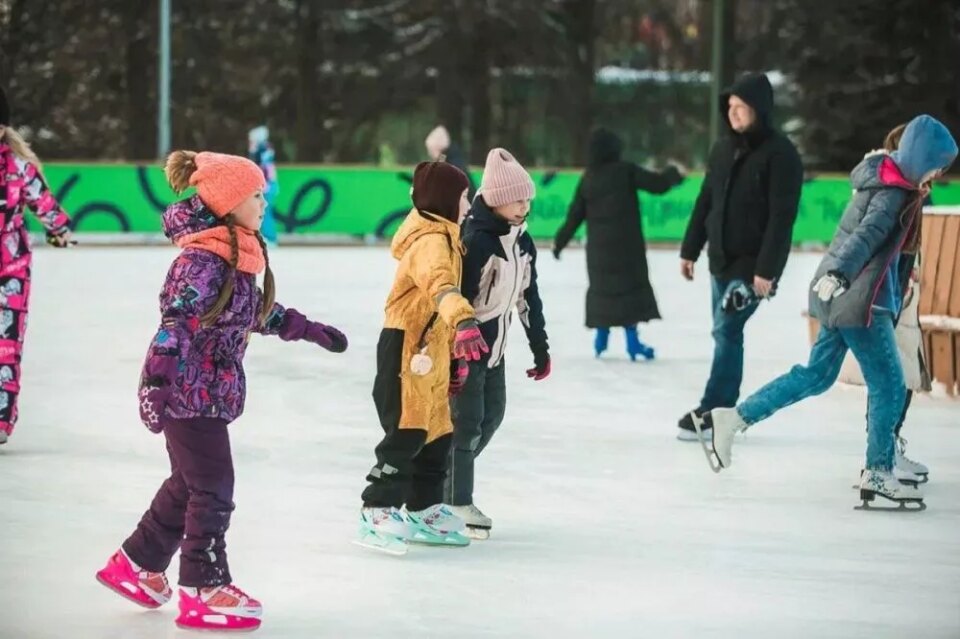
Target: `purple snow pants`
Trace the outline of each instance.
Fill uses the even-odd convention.
[[[210,418],[176,419],[164,418],[163,432],[171,464],[171,476],[164,481],[134,532],[123,544],[123,549],[131,559],[145,570],[152,572],[164,572],[177,549],[181,551],[179,584],[188,587],[216,586],[231,583],[226,554],[224,536],[235,506],[233,502],[234,474],[228,430],[228,421]]]

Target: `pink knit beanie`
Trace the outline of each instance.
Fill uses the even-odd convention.
[[[535,186],[529,174],[523,167],[509,152],[502,148],[494,148],[488,153],[479,191],[487,205],[491,207],[503,206],[514,202],[535,199]]]

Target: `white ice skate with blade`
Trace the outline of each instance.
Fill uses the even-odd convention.
[[[361,511],[358,539],[353,542],[357,545],[395,556],[401,556],[407,553],[406,539],[410,536],[410,529],[406,519],[399,509],[391,507],[363,507]]]
[[[897,479],[892,472],[886,472],[871,470],[865,470],[862,475],[860,486],[860,496],[862,504],[854,508],[858,510],[913,511],[923,511],[926,507],[923,501],[923,496],[919,488],[902,484]],[[876,497],[882,497],[899,505],[895,508],[872,505]]]
[[[709,465],[714,472],[718,473],[725,468],[729,468],[732,464],[732,446],[736,434],[746,429],[747,425],[738,413],[735,408],[717,408],[705,414],[703,423],[695,421],[694,424]],[[711,444],[709,447],[705,438],[708,434],[704,431],[709,429],[711,437]]]
[[[466,535],[472,539],[481,540],[489,539],[491,528],[492,530],[492,519],[484,514],[475,504],[460,506],[455,506],[451,505],[447,507],[453,514],[461,518],[464,522],[466,526]]]
[[[916,475],[920,477],[919,483],[926,483],[929,478],[929,468],[923,464],[910,459],[906,456],[905,452],[907,441],[903,438],[898,438],[896,446],[895,459],[895,468],[902,471]]]
[[[465,521],[456,515],[445,504],[436,504],[425,509],[418,511],[406,511],[407,521],[410,527],[409,541],[416,543],[432,545],[464,546],[470,545],[470,538],[462,533],[466,527]]]

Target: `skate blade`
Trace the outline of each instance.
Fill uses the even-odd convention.
[[[491,531],[489,528],[474,527],[468,526],[464,534],[472,540],[484,541],[489,539]]]
[[[352,540],[352,543],[358,546],[393,556],[404,556],[408,551],[408,546],[404,541],[397,539],[382,537],[374,533],[368,532],[362,538]]]
[[[711,443],[709,447],[706,442],[701,427],[702,421],[694,416],[693,421],[697,434],[699,442],[700,443],[711,470],[715,473],[720,473],[723,467],[713,447],[712,441],[713,429],[711,429]]]
[[[880,512],[920,512],[926,510],[926,504],[922,501],[913,500],[909,501],[900,501],[892,500],[899,504],[898,506],[879,506],[871,505],[871,502],[865,501],[860,505],[854,506],[854,510]]]
[[[428,546],[453,547],[465,547],[470,545],[471,538],[459,533],[453,533],[443,536],[429,534],[418,531],[408,539],[409,543]]]
[[[152,610],[160,608],[163,604],[156,602],[149,603],[136,599],[129,593],[123,589],[115,586],[115,585],[104,579],[99,575],[96,576],[97,581],[112,592],[141,607],[147,609]]]
[[[192,632],[226,634],[240,634],[253,632],[259,629],[261,624],[258,619],[256,624],[251,624],[247,626],[232,628],[215,625],[194,625],[190,622],[183,621],[179,618],[175,620],[175,625],[180,629]]]
[[[922,498],[918,499],[914,498],[899,500],[890,498],[880,493],[873,493],[869,495],[864,495],[861,491],[861,504],[853,507],[856,510],[867,511],[890,512],[920,512],[926,510],[926,505]],[[881,498],[893,504],[897,506],[877,506],[874,503],[877,498]]]

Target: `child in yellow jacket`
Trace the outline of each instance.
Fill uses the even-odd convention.
[[[461,389],[468,373],[467,362],[478,360],[489,350],[481,335],[473,308],[460,292],[463,253],[459,223],[469,207],[466,196],[469,183],[465,174],[454,166],[440,161],[418,164],[414,174],[412,196],[414,206],[392,240],[391,253],[399,263],[385,309],[385,322],[377,348],[377,368],[373,396],[385,436],[376,448],[377,461],[366,478],[369,484],[363,492],[359,544],[394,554],[406,553],[406,541],[451,545],[467,545],[470,539],[461,534],[465,524],[441,503],[453,433],[448,396]]]

